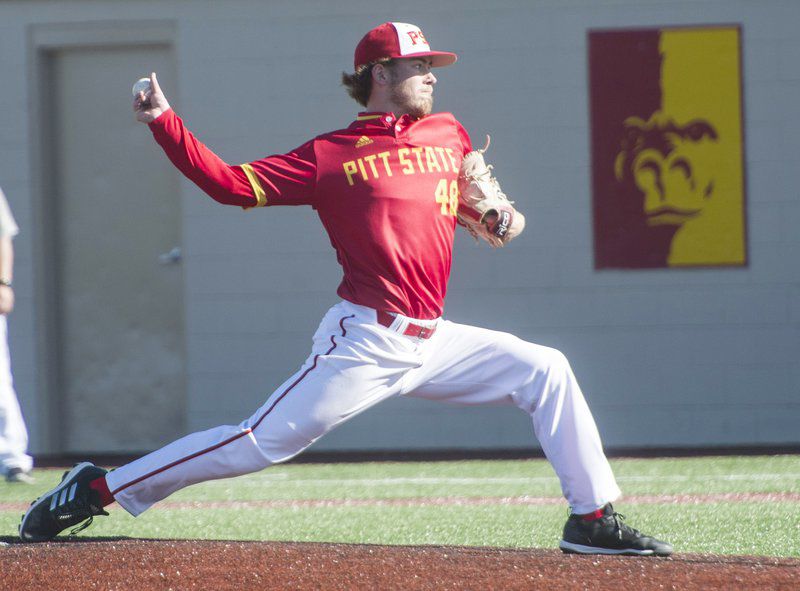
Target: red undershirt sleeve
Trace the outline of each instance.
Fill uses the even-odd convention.
[[[176,167],[188,178],[215,200],[223,204],[236,205],[246,208],[274,205],[312,205],[316,185],[317,171],[313,140],[286,154],[269,156],[256,161],[239,165],[228,165],[191,133],[173,110],[169,110],[148,125],[156,140]]]

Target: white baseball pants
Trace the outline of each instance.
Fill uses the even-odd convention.
[[[620,493],[602,448],[596,425],[566,358],[559,351],[523,341],[513,335],[445,321],[420,321],[398,316],[390,328],[377,323],[375,310],[344,301],[329,310],[313,338],[313,350],[299,371],[278,388],[255,414],[237,426],[222,426],[187,436],[109,473],[105,479],[116,501],[134,517],[176,491],[191,484],[254,472],[292,458],[338,425],[390,397],[401,395],[466,405],[491,404],[515,405],[531,416],[537,438],[559,478],[565,498],[576,513],[589,513],[616,499]],[[408,322],[436,328],[428,340],[402,334]]]
[[[31,456],[27,455],[28,435],[13,384],[7,338],[7,319],[5,315],[0,315],[0,465],[3,474],[14,468],[20,468],[26,472],[31,470],[33,462]]]

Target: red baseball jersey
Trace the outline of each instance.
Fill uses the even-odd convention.
[[[247,207],[283,205],[311,205],[318,213],[345,273],[337,293],[344,299],[360,305],[422,319],[437,318],[442,312],[451,265],[458,198],[457,175],[463,155],[473,149],[467,132],[451,113],[437,113],[415,120],[406,115],[399,118],[390,113],[363,113],[347,128],[321,135],[286,154],[274,155],[242,165],[228,165],[195,138],[173,111],[168,111],[150,124],[153,134],[174,164],[211,197],[222,203]]]

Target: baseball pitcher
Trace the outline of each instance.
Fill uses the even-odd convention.
[[[467,405],[502,404],[515,406],[530,416],[535,434],[558,476],[571,511],[560,546],[565,552],[614,554],[669,555],[673,547],[627,526],[610,504],[621,494],[603,451],[595,423],[567,359],[557,350],[524,341],[512,335],[452,322],[442,317],[452,256],[454,234],[459,224],[492,247],[502,247],[523,231],[526,220],[503,193],[484,157],[484,149],[475,150],[466,130],[452,113],[433,113],[436,68],[454,64],[456,54],[432,50],[421,30],[410,23],[386,22],[369,31],[355,48],[354,73],[342,75],[349,94],[365,108],[347,127],[319,135],[289,152],[233,166],[223,161],[193,135],[167,101],[155,74],[135,88],[134,116],[146,125],[173,164],[212,198],[222,204],[247,208],[305,205],[315,208],[335,250],[344,275],[337,292],[340,299],[321,320],[306,361],[245,421],[189,435],[111,472],[87,462],[76,465],[57,487],[37,499],[22,519],[20,534],[23,541],[46,541],[68,528],[81,529],[115,501],[135,517],[179,489],[195,483],[247,474],[291,459],[340,424],[390,397],[405,396]]]

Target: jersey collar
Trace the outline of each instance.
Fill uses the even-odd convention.
[[[403,115],[398,119],[393,112],[359,112],[356,119],[351,125],[351,127],[360,128],[373,128],[377,127],[382,128],[392,128],[398,121],[404,121],[407,127],[412,121],[408,114]]]

